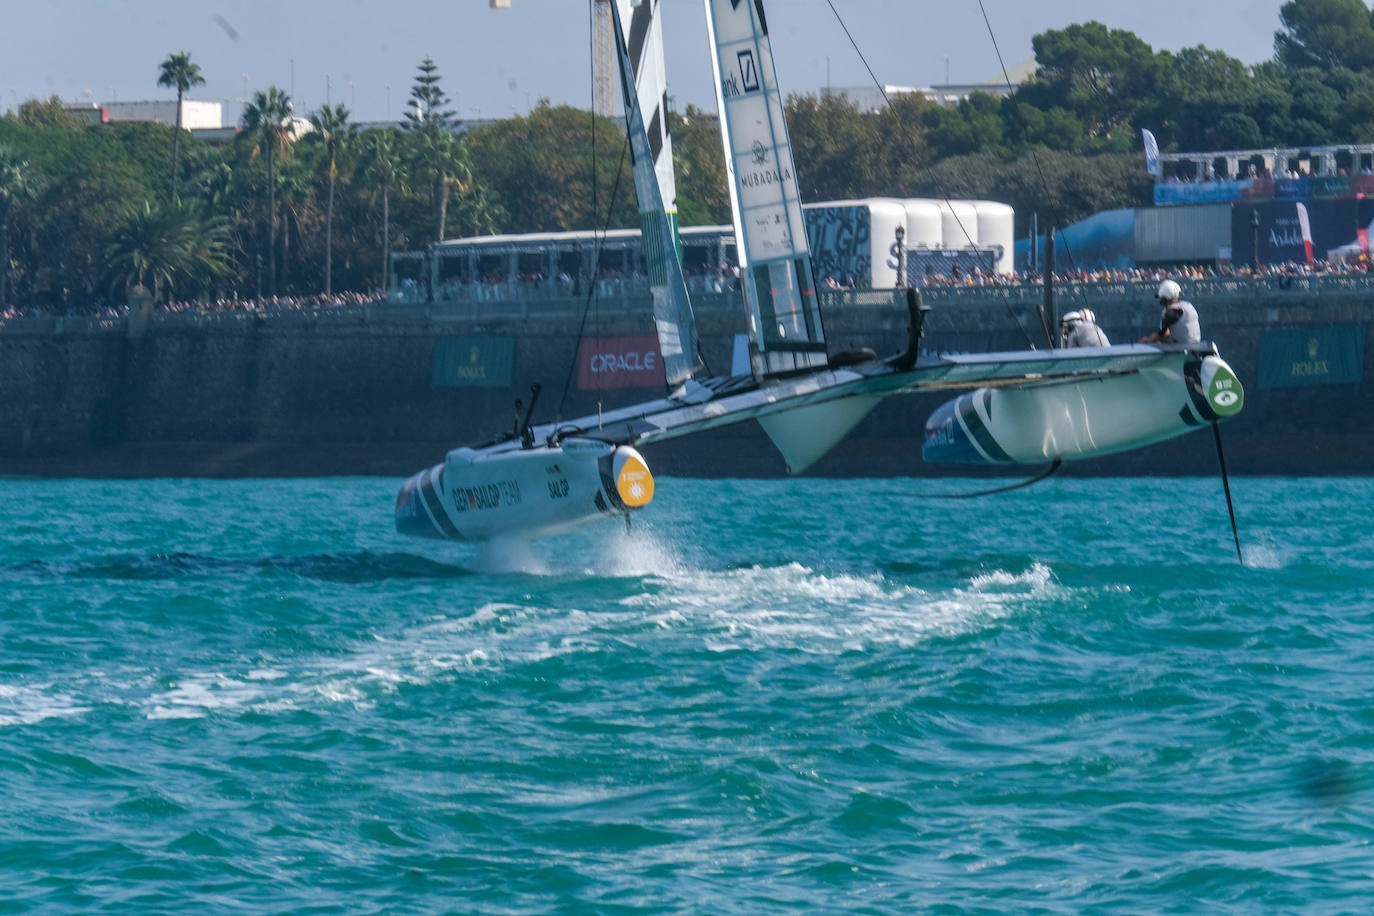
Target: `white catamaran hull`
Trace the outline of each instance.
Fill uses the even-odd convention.
[[[448,453],[445,462],[412,476],[402,487],[395,505],[397,531],[407,535],[448,540],[479,541],[503,537],[533,538],[561,533],[606,516],[623,515],[652,501],[654,483],[643,457],[632,447],[594,440],[568,439],[553,447],[543,444],[525,449],[515,442],[509,448],[485,452],[461,447]]]
[[[1134,372],[1003,388],[981,387],[944,404],[926,422],[922,459],[934,463],[1036,463],[1094,457],[1137,448],[1174,437],[1237,413],[1243,405],[1243,390],[1229,366],[1216,355],[1182,363],[1162,363]]]

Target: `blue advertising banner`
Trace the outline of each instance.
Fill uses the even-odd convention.
[[[1275,388],[1326,385],[1355,384],[1362,381],[1363,355],[1365,332],[1362,325],[1334,325],[1322,328],[1272,330],[1264,332],[1261,342],[1258,371],[1258,385],[1262,388]]]
[[[431,368],[431,388],[458,387],[509,387],[512,378],[515,340],[512,336],[450,336],[435,338],[433,345]]]
[[[1156,205],[1165,205],[1233,201],[1308,201],[1322,199],[1356,198],[1374,195],[1374,175],[1340,175],[1304,176],[1295,177],[1228,179],[1184,182],[1170,181],[1157,183],[1154,188],[1154,201]]]

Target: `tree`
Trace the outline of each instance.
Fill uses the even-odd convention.
[[[1100,143],[1118,133],[1118,146],[1134,144],[1134,131],[1118,131],[1122,127],[1130,127],[1129,121],[1139,103],[1159,91],[1165,61],[1131,31],[1109,29],[1100,22],[1089,22],[1035,35],[1032,42],[1039,70],[1035,79],[1017,92],[1018,99],[1045,110],[1058,106],[1074,112],[1083,123],[1087,136],[1099,140],[1099,148],[1110,148],[1113,144]]]
[[[335,187],[337,174],[337,156],[341,149],[347,147],[356,132],[356,127],[348,121],[348,108],[341,104],[331,106],[327,104],[310,116],[317,135],[325,145],[328,159],[328,196],[326,214],[325,273],[324,291],[326,295],[332,295],[333,231]]]
[[[1286,67],[1294,69],[1309,67],[1327,68],[1344,67],[1355,71],[1374,67],[1374,27],[1371,23],[1371,14],[1363,0],[1291,0],[1280,8],[1281,31],[1275,33],[1275,48],[1278,61]]]
[[[689,104],[684,115],[671,114],[673,145],[680,226],[725,224],[731,221],[730,205],[719,123],[714,114],[704,113]]]
[[[403,190],[405,179],[404,161],[399,154],[395,132],[389,129],[370,131],[370,138],[364,145],[364,157],[363,167],[371,185],[380,193],[382,205],[382,235],[381,288],[386,289],[389,281],[389,260],[391,251],[390,232],[390,195],[393,190]]]
[[[175,131],[173,135],[171,190],[171,200],[176,201],[177,195],[179,145],[182,132],[183,115],[182,106],[184,93],[190,88],[205,83],[198,65],[191,61],[189,52],[182,51],[171,55],[161,63],[158,85],[169,88],[175,87],[177,91],[177,105]]]
[[[150,290],[154,301],[161,300],[165,291],[169,296],[179,283],[205,282],[224,276],[231,271],[227,250],[226,232],[221,222],[205,214],[196,202],[155,205],[146,201],[142,206],[130,207],[123,222],[113,233],[104,253],[111,289],[126,292],[140,285]]]
[[[450,100],[440,86],[441,78],[437,72],[437,65],[427,55],[417,67],[418,72],[410,92],[412,110],[406,110],[404,127],[409,130],[425,132],[436,132],[451,131],[458,123],[455,112],[446,108]]]
[[[8,305],[7,291],[10,261],[8,239],[8,230],[12,211],[17,204],[33,197],[34,183],[31,177],[29,163],[10,147],[0,145],[0,309]]]
[[[425,174],[429,184],[431,207],[435,221],[435,238],[443,242],[446,232],[448,200],[455,181],[461,184],[471,181],[471,174],[467,167],[466,153],[452,132],[457,123],[454,112],[446,107],[450,101],[440,86],[440,78],[433,60],[427,56],[417,68],[418,72],[411,90],[412,110],[406,111],[403,127],[415,136],[412,148],[416,158],[417,172]]]
[[[475,129],[466,136],[473,171],[511,217],[506,231],[519,232],[576,230],[608,224],[615,227],[638,226],[638,216],[625,131],[621,125],[585,111],[541,102],[527,117],[512,117]]]
[[[275,157],[288,149],[292,111],[289,96],[274,85],[264,91],[257,91],[243,112],[242,135],[249,138],[266,159],[268,172],[268,227],[269,295],[276,296],[276,178],[274,166]]]
[[[835,200],[868,194],[874,177],[869,170],[881,157],[881,140],[876,129],[876,118],[863,114],[847,96],[828,94],[823,96],[795,95],[787,99],[786,114],[801,194],[805,200]]]

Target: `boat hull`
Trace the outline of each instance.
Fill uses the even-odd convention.
[[[1103,456],[1163,441],[1235,415],[1243,408],[1244,390],[1228,365],[1216,355],[1143,368],[1136,372],[1002,388],[979,388],[943,404],[927,419],[921,455],[926,462],[965,464],[1029,464]]]
[[[606,516],[622,515],[648,504],[653,498],[653,479],[642,456],[634,449],[593,440],[567,440],[559,444],[481,452],[468,448],[453,449],[442,463],[414,475],[403,484],[395,504],[395,524],[399,533],[418,537],[463,541],[481,541],[507,537],[525,539],[561,533]]]

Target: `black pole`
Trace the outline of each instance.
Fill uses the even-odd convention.
[[[1212,425],[1223,485],[1238,559],[1243,564],[1243,558],[1238,537],[1238,532],[1229,484],[1229,480],[1225,464],[1218,422],[1214,421]]]
[[[1055,321],[1054,286],[1055,256],[1055,231],[1053,225],[1047,228],[1045,235],[1045,256],[1043,276],[1043,299],[1038,312],[1049,349],[1054,349],[1056,345],[1052,330]]]

